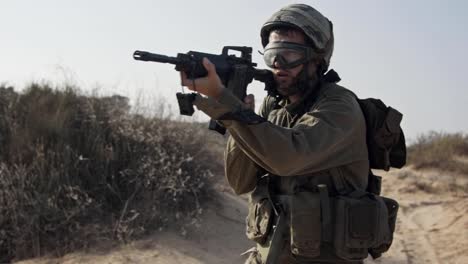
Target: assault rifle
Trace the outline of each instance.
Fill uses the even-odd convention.
[[[246,96],[247,85],[254,79],[259,81],[265,83],[265,90],[269,91],[274,88],[274,81],[272,73],[268,70],[262,69],[256,69],[257,64],[252,62],[252,47],[228,46],[224,46],[220,55],[191,51],[184,53],[178,53],[176,57],[172,57],[138,50],[134,52],[133,57],[136,60],[175,64],[175,71],[184,71],[189,79],[193,79],[206,76],[207,72],[202,63],[204,57],[208,58],[216,67],[216,71],[225,87],[230,90],[237,97],[242,101]],[[181,114],[191,116],[194,112],[193,103],[196,93],[176,93],[177,98],[180,111]],[[209,129],[224,134],[226,129],[214,120],[210,120]],[[240,52],[240,56],[229,55],[230,50]]]

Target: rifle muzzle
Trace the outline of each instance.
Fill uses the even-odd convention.
[[[146,61],[150,61],[164,63],[176,64],[179,63],[179,59],[175,57],[173,57],[157,54],[144,51],[142,51],[136,50],[133,54],[133,58],[136,60]]]

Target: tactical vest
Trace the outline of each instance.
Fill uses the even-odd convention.
[[[262,255],[266,254],[266,263],[275,263],[287,242],[295,260],[333,262],[338,260],[357,261],[365,259],[369,253],[376,259],[391,246],[398,208],[398,203],[394,200],[380,196],[381,178],[369,171],[367,190],[357,190],[348,185],[340,168],[333,168],[311,176],[307,175],[285,177],[269,174],[260,177],[251,197],[246,231],[248,238],[257,242]],[[371,168],[387,170],[391,167],[401,168],[407,160],[403,134],[400,127],[401,113],[384,105],[380,100],[371,99],[361,100],[357,98],[366,120],[367,136],[367,143]],[[327,78],[337,81],[338,76],[333,71]],[[284,184],[284,178],[288,178],[287,184]],[[317,89],[315,98],[321,89]]]

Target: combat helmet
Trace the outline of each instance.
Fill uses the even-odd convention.
[[[298,28],[307,36],[312,44],[315,51],[322,60],[322,65],[324,72],[328,69],[334,46],[333,25],[328,19],[315,9],[305,4],[291,4],[281,9],[272,15],[264,24],[261,29],[261,38],[263,47],[267,46],[270,30],[279,26],[286,26]]]

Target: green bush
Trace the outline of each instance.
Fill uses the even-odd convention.
[[[408,147],[408,163],[413,165],[416,169],[431,168],[460,173],[468,175],[468,136],[458,133],[451,134],[436,132],[431,132],[426,134],[425,134],[418,137],[415,143]]]
[[[22,93],[16,93],[12,87],[0,86],[0,262],[52,253],[60,255],[75,249],[86,248],[99,241],[117,239],[122,241],[142,235],[149,231],[172,225],[180,228],[194,222],[201,211],[200,203],[207,199],[211,187],[209,179],[212,175],[214,155],[205,145],[206,131],[198,125],[155,118],[150,118],[131,113],[127,98],[119,96],[103,97],[81,95],[74,87],[53,88],[49,85],[32,84]]]

